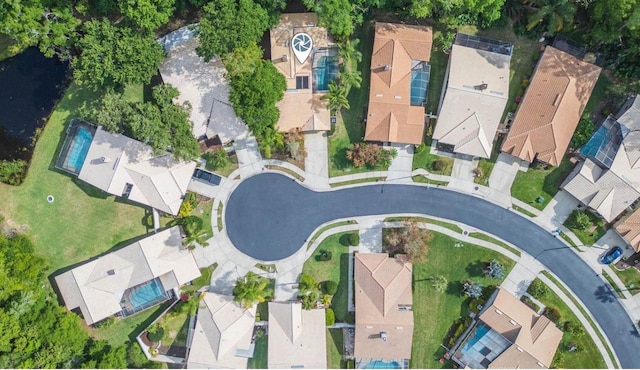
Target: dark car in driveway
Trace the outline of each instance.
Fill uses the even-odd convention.
[[[616,261],[621,257],[623,253],[623,249],[619,246],[615,246],[605,253],[601,260],[601,263],[607,265],[612,263]]]

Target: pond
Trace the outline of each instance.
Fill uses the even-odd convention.
[[[33,47],[12,58],[0,62],[0,160],[22,159],[27,161],[31,155],[33,138],[39,128],[43,127],[55,104],[64,91],[67,85],[67,79],[68,63],[62,62],[55,58],[46,58],[37,48]]]

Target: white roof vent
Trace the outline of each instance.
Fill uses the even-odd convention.
[[[384,70],[387,71],[389,71],[391,69],[391,65],[389,64],[385,64],[384,66]]]
[[[101,161],[104,163],[108,163],[111,162],[111,159],[107,157],[103,157],[105,156],[101,157]]]
[[[387,341],[387,333],[385,332],[381,332],[380,335],[381,339],[385,342]]]
[[[288,61],[288,56],[286,55],[282,55],[282,61],[284,62]]]

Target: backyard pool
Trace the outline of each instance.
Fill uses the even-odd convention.
[[[123,309],[124,316],[128,316],[143,310],[167,299],[168,297],[160,280],[157,278],[128,289],[124,294],[120,304]]]
[[[68,167],[77,171],[81,169],[86,157],[93,138],[92,133],[88,130],[84,128],[80,128],[70,148],[66,163]]]
[[[401,367],[399,363],[395,361],[389,361],[375,360],[370,362],[363,367],[366,369],[400,369]]]
[[[324,91],[328,90],[328,86],[330,82],[337,79],[338,75],[338,65],[335,57],[327,54],[319,57],[314,57],[313,76],[313,83],[314,91]]]

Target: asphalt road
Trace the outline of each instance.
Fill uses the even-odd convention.
[[[270,173],[253,176],[243,181],[232,194],[225,208],[225,217],[227,232],[234,245],[248,256],[267,261],[274,261],[290,256],[302,246],[316,227],[326,222],[337,219],[358,216],[395,213],[419,213],[457,221],[499,237],[519,247],[536,258],[568,285],[588,308],[605,332],[613,346],[623,368],[640,368],[640,336],[613,291],[609,289],[587,264],[562,242],[554,238],[549,230],[545,230],[520,215],[477,197],[443,189],[418,186],[385,184],[358,187],[326,192],[314,192],[301,186],[286,176]]]

